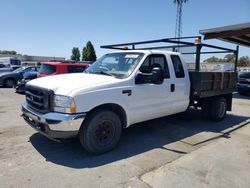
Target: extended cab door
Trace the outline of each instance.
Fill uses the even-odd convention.
[[[185,111],[188,108],[190,99],[189,100],[190,94],[190,84],[189,75],[186,63],[181,59],[179,55],[172,54],[168,56],[168,61],[172,63],[170,65],[170,69],[172,80],[171,78],[172,83],[171,87],[172,90],[170,98],[171,98],[172,112],[173,114]]]
[[[139,71],[143,73],[151,73],[154,67],[161,67],[164,71],[164,80],[162,84],[145,83],[139,84],[134,83],[133,92],[130,99],[130,118],[131,116],[130,122],[131,124],[151,119],[168,115],[171,113],[171,108],[172,98],[170,98],[171,92],[171,84],[173,81],[171,77],[170,78],[169,65],[166,56],[162,54],[152,54],[147,57],[144,62],[140,67]]]

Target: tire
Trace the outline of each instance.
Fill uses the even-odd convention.
[[[210,113],[210,119],[213,121],[221,121],[225,118],[227,110],[227,100],[223,97],[218,97],[220,98],[216,98],[211,102]]]
[[[11,88],[15,87],[17,83],[16,80],[12,79],[13,78],[9,78],[5,80],[4,83],[4,87]]]
[[[82,147],[89,152],[93,154],[101,154],[107,152],[111,150],[118,144],[121,134],[122,130],[121,121],[118,115],[112,111],[108,110],[98,110],[90,114],[86,119],[82,125],[80,130],[79,133],[79,139]]]

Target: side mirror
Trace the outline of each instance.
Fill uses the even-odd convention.
[[[135,80],[135,84],[141,84],[152,83],[152,73],[145,73],[139,72],[136,77]]]
[[[138,73],[138,74],[135,79],[135,84],[144,84],[149,83],[158,84],[162,84],[164,80],[164,73],[163,69],[159,67],[155,67],[155,69],[154,67],[151,73],[140,73],[142,72]]]
[[[155,67],[154,69],[153,67],[152,74],[152,83],[157,84],[162,84],[164,80],[164,73],[163,69],[159,67]]]

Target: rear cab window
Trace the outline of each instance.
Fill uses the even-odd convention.
[[[41,74],[43,74],[48,75],[53,73],[56,72],[56,66],[45,64],[41,64],[41,66],[39,72]]]
[[[185,74],[182,62],[179,56],[177,55],[170,55],[174,69],[176,78],[184,78],[185,76]]]

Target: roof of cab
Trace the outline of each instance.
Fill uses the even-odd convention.
[[[119,50],[115,51],[109,53],[111,54],[114,53],[143,53],[147,55],[150,54],[154,53],[153,54],[161,53],[159,54],[167,54],[180,55],[180,54],[179,52],[175,52],[164,50]]]

